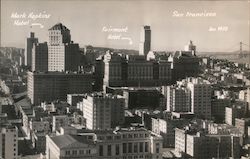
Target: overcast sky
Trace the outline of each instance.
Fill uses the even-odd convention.
[[[2,0],[1,3],[1,46],[11,46],[24,48],[26,39],[30,31],[34,31],[40,42],[48,41],[48,29],[58,22],[62,22],[67,27],[71,30],[71,34],[72,40],[82,46],[89,44],[95,46],[99,46],[117,48],[134,49],[138,50],[140,35],[140,30],[142,25],[150,25],[152,32],[152,50],[181,50],[192,39],[198,51],[234,51],[240,47],[237,44],[241,41],[249,45],[249,21],[250,3],[246,1],[193,1],[189,2],[185,1],[165,1],[161,0],[155,1],[146,1],[138,0],[120,1],[110,0],[104,1],[96,0],[92,1],[88,0],[83,1],[71,0],[38,1],[24,0],[11,1]],[[12,13],[23,14],[29,15],[32,11],[35,14],[43,13],[50,14],[50,18],[33,20],[28,18],[21,19],[11,18]],[[216,16],[208,17],[185,17],[186,12],[196,13],[209,12],[216,13]],[[118,33],[116,32],[106,32],[102,31],[103,27],[122,28],[128,27],[127,32]],[[127,37],[131,38],[133,43],[131,44],[126,40],[117,40],[107,39],[109,35],[115,34],[121,34],[122,37]],[[29,24],[20,26],[15,25],[15,20],[24,21],[29,21]],[[224,27],[225,31],[209,31],[210,27],[218,29],[220,26]],[[174,11],[185,14],[183,17],[172,16]],[[43,29],[38,26],[29,27],[33,23],[39,23],[43,25]],[[226,31],[226,26],[229,29]]]

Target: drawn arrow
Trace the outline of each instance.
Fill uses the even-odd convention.
[[[129,37],[123,37],[120,39],[124,40],[128,40],[130,45],[134,44],[133,43],[132,39]]]
[[[30,25],[35,26],[40,26],[40,28],[44,28],[44,26],[40,23],[33,23]]]

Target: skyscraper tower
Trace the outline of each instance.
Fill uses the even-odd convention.
[[[151,31],[150,26],[143,26],[141,32],[140,42],[139,47],[139,55],[147,55],[151,48]]]
[[[25,66],[27,66],[31,67],[32,65],[32,52],[33,44],[39,43],[38,42],[38,38],[35,38],[35,36],[34,32],[31,32],[30,35],[31,36],[27,38],[25,52]]]
[[[79,45],[72,42],[71,39],[70,30],[65,26],[61,23],[59,23],[50,28],[49,30],[49,34],[48,55],[48,71],[77,71],[78,67],[79,59]]]

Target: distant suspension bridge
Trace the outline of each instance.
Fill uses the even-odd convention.
[[[236,44],[231,46],[231,47],[225,50],[226,51],[217,52],[216,55],[213,55],[209,57],[224,56],[231,56],[235,58],[239,58],[239,59],[247,57],[249,55],[250,57],[250,47],[249,45],[242,42],[240,42]]]

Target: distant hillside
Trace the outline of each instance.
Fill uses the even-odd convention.
[[[242,53],[242,57],[239,56],[239,52],[237,51],[233,52],[200,52],[196,54],[198,55],[205,56],[209,56],[220,59],[227,59],[227,60],[239,63],[246,63],[250,64],[250,52],[248,51],[243,51]]]

